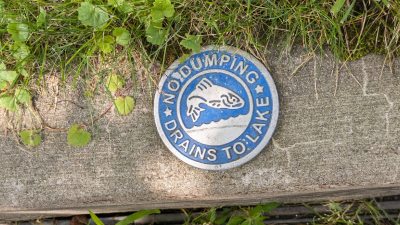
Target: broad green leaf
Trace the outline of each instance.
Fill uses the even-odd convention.
[[[186,48],[191,50],[196,53],[200,51],[201,49],[202,37],[200,36],[196,36],[188,34],[186,34],[186,38],[180,42],[181,45]]]
[[[232,216],[229,220],[227,224],[225,225],[237,225],[242,223],[245,219],[243,217],[239,216]]]
[[[101,8],[92,4],[88,2],[83,2],[79,8],[78,9],[78,18],[82,23],[82,24],[87,26],[91,26],[95,28],[99,28],[105,25],[109,19],[109,16],[107,12]]]
[[[173,5],[172,5],[170,0],[155,0],[151,9],[151,13],[152,19],[154,22],[159,22],[163,20],[165,16],[166,17],[169,18],[173,16],[175,11]]]
[[[110,36],[111,35],[107,35],[102,37],[98,39],[97,40],[97,45],[101,51],[105,54],[107,54],[113,51],[114,49],[114,44],[115,42],[114,37]]]
[[[134,11],[134,10],[133,6],[127,3],[123,3],[123,4],[117,7],[118,11],[119,11],[126,14]]]
[[[331,9],[332,14],[336,16],[339,11],[343,8],[345,1],[346,0],[336,0],[334,4]]]
[[[98,215],[95,215],[90,209],[89,211],[91,218],[96,225],[104,225],[104,223],[96,216]]]
[[[128,96],[123,97],[121,96],[119,97],[117,97],[114,101],[114,103],[119,114],[122,115],[127,115],[131,113],[135,106],[135,101],[132,97]]]
[[[128,3],[124,0],[108,0],[108,4],[113,6],[114,7],[118,9],[118,11],[122,12],[123,13],[128,13],[133,11],[133,7]]]
[[[41,144],[42,139],[38,131],[34,130],[24,130],[20,132],[19,135],[23,144],[28,147],[36,147]]]
[[[40,12],[37,18],[36,22],[36,26],[39,27],[40,27],[45,24],[46,20],[47,13],[46,12],[41,6],[40,8]]]
[[[1,95],[0,98],[0,108],[4,108],[10,111],[15,112],[17,110],[17,106],[16,99],[15,100],[14,96],[8,95]]]
[[[14,95],[16,99],[19,103],[26,104],[30,104],[31,102],[31,98],[32,98],[30,94],[26,89],[18,88],[17,88]]]
[[[83,147],[87,145],[91,140],[91,134],[84,129],[81,125],[77,124],[73,124],[68,130],[67,139],[68,144],[74,147]]]
[[[157,24],[155,23],[150,23],[150,24],[146,30],[146,40],[150,43],[156,45],[161,45],[164,43],[167,36],[167,31]]]
[[[128,216],[124,219],[115,224],[118,225],[126,225],[133,224],[135,221],[148,215],[155,214],[159,214],[160,212],[160,210],[156,209],[154,210],[145,210],[139,211]]]
[[[7,27],[7,32],[11,35],[12,39],[16,42],[23,42],[27,40],[29,36],[29,28],[27,24],[21,23],[9,23]]]
[[[17,42],[12,45],[12,53],[13,57],[19,61],[21,61],[25,59],[25,58],[29,56],[30,52],[29,48],[26,44]]]
[[[116,28],[113,30],[113,34],[116,38],[116,43],[121,45],[123,46],[127,46],[129,43],[131,38],[130,34],[127,29],[123,28]]]
[[[0,81],[6,81],[10,83],[11,84],[12,84],[18,79],[18,75],[16,71],[0,70]]]
[[[106,82],[106,87],[110,92],[114,94],[118,89],[122,88],[125,83],[124,79],[120,76],[116,74],[111,74],[107,77]]]
[[[109,0],[107,1],[108,5],[110,5],[114,7],[118,7],[124,4],[125,2],[125,0]]]

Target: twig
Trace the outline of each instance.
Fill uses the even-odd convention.
[[[299,70],[307,63],[312,59],[314,58],[314,55],[313,54],[309,54],[305,60],[298,66],[296,67],[294,71],[290,74],[289,79],[290,81],[293,78],[298,71]]]
[[[51,130],[63,132],[69,130],[65,128],[59,128],[49,125],[43,118],[40,114],[38,110],[36,109],[34,105],[31,105],[30,107],[33,113],[37,115],[37,117],[40,121],[40,124],[41,122],[43,128],[46,129],[46,128]]]
[[[84,109],[86,108],[71,100],[65,99],[64,99],[65,100],[60,100],[55,103],[57,105],[59,103],[64,102],[68,102],[73,104],[78,107],[82,109]]]
[[[105,110],[98,116],[92,121],[92,124],[96,123],[99,119],[100,119],[110,111],[113,105],[113,103],[112,103],[105,109],[107,110]]]

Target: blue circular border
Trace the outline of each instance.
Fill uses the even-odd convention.
[[[156,124],[161,137],[170,150],[179,158],[188,163],[199,168],[215,170],[226,169],[238,166],[254,158],[265,146],[271,137],[277,122],[279,103],[275,85],[269,73],[266,69],[260,62],[250,55],[240,50],[230,47],[216,47],[212,46],[203,49],[200,53],[194,54],[183,62],[175,62],[167,71],[160,82],[157,94],[156,92],[154,110]],[[252,96],[247,97],[253,101],[253,109],[251,121],[245,131],[236,139],[226,144],[218,146],[209,146],[202,144],[190,137],[184,130],[179,123],[176,113],[179,113],[177,103],[177,99],[182,88],[189,79],[199,73],[207,70],[225,70],[234,74],[245,83],[250,91]],[[231,63],[209,66],[206,70],[195,71],[192,67],[192,72],[185,78],[174,75],[180,69],[186,66],[190,66],[190,60],[204,57],[213,54],[217,54],[217,59],[224,55],[228,55],[236,58],[237,62],[242,62],[247,66],[246,72],[255,71],[259,76],[256,82],[252,83],[244,77],[246,73],[240,74],[240,68],[236,71],[231,68]],[[167,88],[168,81],[174,80],[181,81],[178,90],[172,91]],[[202,158],[200,153],[205,151],[198,151],[197,148],[204,149],[215,149],[215,157],[211,154]],[[243,142],[246,147],[246,151],[241,154],[236,154],[232,147],[237,146],[241,147]],[[176,129],[169,130],[165,124],[175,118],[176,124]],[[184,136],[175,143],[177,135],[170,137],[175,130],[180,130]],[[178,145],[187,140],[191,143],[186,151]],[[176,96],[174,101],[170,100],[165,103],[165,98],[172,95]],[[269,106],[257,103],[266,102],[259,99],[269,99]],[[257,92],[259,86],[263,87],[263,93]],[[171,115],[163,113],[167,110],[170,110]],[[195,146],[193,151],[190,152],[191,146]]]

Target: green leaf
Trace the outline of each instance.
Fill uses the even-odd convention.
[[[127,115],[131,113],[135,106],[135,101],[132,97],[128,96],[124,97],[120,96],[121,97],[117,97],[114,101],[114,105],[115,103],[116,108],[120,115]]]
[[[38,131],[34,130],[24,130],[20,132],[19,135],[23,144],[28,147],[35,147],[39,146],[42,140],[42,139]]]
[[[14,95],[16,99],[19,103],[26,104],[30,104],[31,102],[31,98],[32,98],[30,94],[26,89],[18,88],[17,88]]]
[[[0,0],[0,12],[1,14],[4,10],[4,6],[5,4],[3,0]]]
[[[336,0],[336,1],[332,7],[331,10],[332,14],[336,16],[337,14],[342,8],[344,6],[345,0]]]
[[[106,87],[110,92],[114,94],[118,89],[122,88],[125,83],[124,79],[120,76],[116,74],[111,74],[107,77],[106,82]]]
[[[352,10],[355,4],[356,0],[353,0],[353,1],[348,9],[347,9],[340,22],[342,24],[346,21]]]
[[[159,25],[155,23],[150,23],[150,24],[146,30],[146,40],[150,43],[156,45],[161,45],[165,42],[167,34],[167,31],[164,29]]]
[[[104,225],[104,223],[90,210],[89,209],[89,213],[91,217],[91,218],[96,225]]]
[[[116,38],[116,43],[121,45],[123,46],[127,46],[129,43],[131,38],[130,34],[127,29],[123,28],[116,28],[113,30],[113,34]]]
[[[261,205],[257,205],[256,207],[250,207],[249,210],[249,216],[251,217],[255,217],[262,214],[263,213],[263,209]]]
[[[118,11],[119,11],[126,14],[134,11],[134,9],[130,4],[126,3],[122,4],[122,5],[117,7]]]
[[[263,210],[263,213],[267,213],[272,211],[272,210],[277,208],[277,206],[278,208],[280,204],[276,202],[269,202],[271,203],[267,203],[262,205],[261,206]]]
[[[29,48],[26,44],[17,42],[12,45],[12,53],[13,57],[19,61],[21,61],[25,59],[25,58],[29,56],[30,52]]]
[[[126,225],[133,224],[135,221],[148,215],[155,214],[159,214],[160,212],[160,210],[156,209],[154,210],[145,210],[139,211],[128,216],[124,219],[115,224],[118,225]]]
[[[67,139],[68,144],[74,147],[83,147],[87,145],[91,140],[91,134],[84,129],[81,125],[77,124],[73,124],[68,130]]]
[[[39,27],[40,27],[45,24],[46,20],[47,13],[46,12],[41,6],[40,8],[40,12],[37,18],[36,22],[36,26]]]
[[[225,225],[237,225],[242,223],[245,219],[243,217],[239,216],[232,216],[229,220],[227,224]]]
[[[0,81],[6,81],[10,83],[11,84],[12,84],[18,79],[18,75],[16,71],[11,71],[3,70],[1,71],[0,72]]]
[[[83,2],[79,8],[78,9],[78,18],[82,23],[83,25],[87,26],[91,26],[95,28],[99,28],[105,25],[109,19],[109,14],[101,8],[92,4],[88,2]]]
[[[232,210],[231,208],[223,208],[222,213],[221,211],[218,215],[217,213],[217,217],[216,219],[213,223],[216,225],[221,225],[226,224],[228,219],[230,218]]]
[[[113,51],[114,49],[114,44],[115,42],[114,37],[110,36],[111,35],[107,35],[102,37],[98,39],[97,40],[97,45],[101,51],[105,54],[107,54]]]
[[[0,108],[4,108],[10,111],[15,112],[17,110],[17,106],[16,99],[15,100],[14,96],[7,95],[4,95],[0,96]]]
[[[156,22],[160,22],[165,18],[163,17],[169,18],[173,16],[175,11],[173,6],[170,1],[171,0],[155,0],[151,9],[151,11],[152,21]]]
[[[109,0],[107,1],[108,5],[110,5],[114,7],[118,7],[124,4],[125,2],[125,0]]]
[[[192,35],[188,34],[186,34],[186,38],[180,42],[181,45],[186,48],[191,50],[196,53],[199,52],[200,52],[201,49],[202,37],[197,35],[197,36]]]
[[[7,31],[11,36],[12,39],[16,42],[23,42],[27,40],[29,36],[29,28],[27,24],[21,23],[9,23],[7,27]]]

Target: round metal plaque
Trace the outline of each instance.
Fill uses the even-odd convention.
[[[278,96],[274,82],[265,66],[249,54],[236,48],[211,46],[203,48],[201,52],[192,55],[182,62],[176,61],[169,67],[160,82],[154,101],[154,113],[156,126],[163,141],[172,153],[185,162],[191,165],[202,169],[217,170],[227,169],[239,166],[255,157],[267,144],[271,138],[277,123],[279,108]]]

